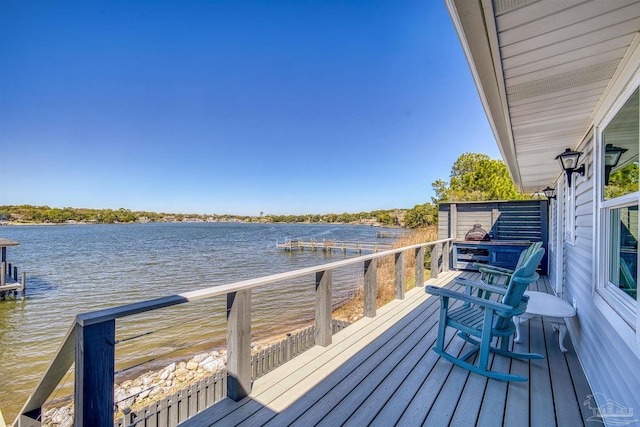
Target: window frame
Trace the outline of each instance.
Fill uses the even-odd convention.
[[[610,245],[612,237],[611,220],[611,210],[632,206],[640,206],[640,191],[633,192],[613,199],[604,200],[604,146],[603,135],[607,127],[621,110],[634,93],[640,86],[640,77],[636,76],[634,80],[618,98],[615,103],[596,129],[594,137],[594,200],[597,206],[596,215],[597,246],[594,252],[596,271],[596,277],[594,291],[594,303],[627,342],[635,341],[636,345],[640,344],[640,319],[638,315],[638,296],[635,301],[610,281],[611,250]],[[640,262],[640,253],[638,259]]]

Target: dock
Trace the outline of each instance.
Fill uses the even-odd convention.
[[[0,269],[0,300],[5,300],[9,296],[17,297],[19,291],[21,293],[21,297],[24,301],[25,296],[26,282],[26,274],[22,272],[21,277],[21,281],[18,281],[18,268],[7,261],[7,247],[18,246],[18,242],[6,239],[0,238],[0,258],[1,262]]]
[[[360,242],[338,241],[324,239],[321,241],[314,239],[307,241],[295,239],[287,240],[283,243],[276,242],[276,248],[291,251],[301,251],[306,249],[314,251],[321,250],[327,252],[331,252],[336,251],[344,253],[349,252],[354,252],[358,253],[367,252],[371,252],[376,253],[385,250],[392,249],[392,244],[372,242]]]

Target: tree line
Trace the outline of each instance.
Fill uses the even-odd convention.
[[[365,223],[374,221],[382,225],[403,225],[410,228],[417,228],[437,224],[438,204],[442,202],[484,200],[513,200],[526,198],[515,186],[503,161],[491,159],[487,154],[465,153],[454,162],[448,182],[439,178],[431,184],[435,194],[430,202],[417,205],[410,209],[379,210],[368,212],[335,214],[275,215],[246,216],[205,214],[184,214],[137,211],[122,208],[118,209],[54,208],[47,206],[15,205],[0,206],[0,220],[30,223],[67,223],[71,221],[111,224],[116,223],[183,221],[232,221],[255,222],[296,223]]]
[[[276,223],[280,222],[293,223],[347,223],[376,222],[386,225],[399,225],[399,219],[404,210],[380,210],[369,212],[333,214],[275,215],[248,216],[207,214],[161,213],[143,211],[133,211],[123,208],[115,210],[109,209],[95,209],[67,207],[63,208],[52,208],[48,206],[18,205],[5,205],[0,207],[0,220],[27,223],[46,223],[59,224],[72,222],[109,224],[116,223],[151,222],[219,221],[259,222]]]

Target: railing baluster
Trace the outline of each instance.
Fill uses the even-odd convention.
[[[399,252],[394,255],[395,291],[395,299],[404,299],[405,295],[405,252]]]
[[[75,369],[74,414],[74,426],[113,426],[114,394],[115,335],[115,320],[114,319],[84,326],[80,322],[76,323]]]
[[[415,250],[415,287],[424,287],[424,268],[425,248],[421,247]]]
[[[377,258],[364,261],[364,317],[376,317],[377,281]]]
[[[331,345],[332,339],[331,323],[332,317],[332,270],[321,271],[316,273],[316,293],[315,316],[315,345],[326,346]]]
[[[236,401],[240,400],[250,393],[251,377],[251,289],[227,293],[227,396]]]

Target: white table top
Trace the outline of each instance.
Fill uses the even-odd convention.
[[[553,295],[542,292],[532,291],[528,291],[524,293],[530,297],[527,305],[526,314],[538,316],[557,317],[570,317],[575,316],[576,312],[572,305],[565,301]]]

